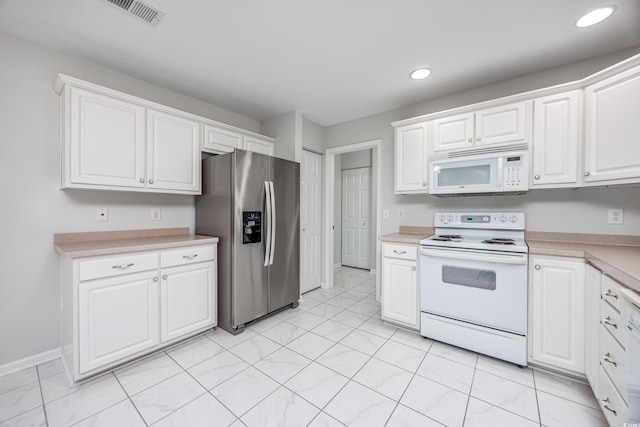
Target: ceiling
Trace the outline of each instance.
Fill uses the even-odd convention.
[[[640,45],[640,2],[636,0],[613,0],[618,10],[606,22],[581,30],[572,25],[580,15],[595,7],[611,4],[608,0],[227,0],[145,0],[166,14],[157,26],[153,27],[126,14],[116,7],[102,0],[0,0],[0,30],[5,31],[211,103],[258,120],[297,110],[319,125],[327,126],[407,106],[434,98],[525,74]],[[409,80],[408,73],[422,65],[433,69],[433,76],[421,81]]]

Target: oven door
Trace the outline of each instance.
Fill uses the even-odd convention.
[[[434,248],[420,247],[420,279],[421,311],[428,313],[522,335],[526,335],[527,323],[527,254],[443,248]]]

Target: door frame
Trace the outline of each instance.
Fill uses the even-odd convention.
[[[382,185],[381,173],[382,153],[382,139],[367,141],[325,149],[324,182],[324,230],[333,232],[325,232],[323,236],[324,250],[324,264],[321,287],[325,289],[333,287],[334,231],[334,215],[335,155],[366,149],[375,148],[375,163],[371,173],[376,173],[376,203],[375,207],[376,215],[375,232],[371,234],[376,240],[375,266],[376,276],[376,297],[379,301],[380,291],[380,256],[381,244],[379,238],[381,223],[382,199],[381,195]]]

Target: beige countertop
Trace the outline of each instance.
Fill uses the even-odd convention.
[[[623,285],[640,293],[640,236],[589,235],[585,234],[551,233],[528,232],[526,238],[530,256],[535,254],[584,258],[591,264]]]
[[[399,232],[380,236],[380,241],[386,242],[412,244],[418,245],[421,239],[428,237],[434,234],[434,228],[430,227],[404,226],[399,226]]]
[[[157,250],[178,247],[216,243],[220,241],[218,237],[203,236],[190,234],[188,227],[178,228],[139,230],[131,230],[100,232],[74,233],[62,233],[54,234],[54,247],[57,253],[64,257],[73,258],[152,250]]]

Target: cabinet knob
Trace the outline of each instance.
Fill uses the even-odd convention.
[[[584,174],[585,177],[589,176],[591,174],[587,171],[585,171]]]
[[[154,277],[153,280],[155,282],[159,281],[158,280],[158,277]]]
[[[534,179],[539,180],[540,179],[540,175],[536,175],[535,174]]]
[[[424,188],[426,186],[426,182],[423,182],[422,185]]]
[[[153,184],[154,180],[153,182],[153,179],[151,179],[147,182],[150,184]]]
[[[139,181],[140,183],[144,183],[145,181],[145,179],[144,178],[140,178]]]
[[[481,141],[481,137],[477,137],[476,140],[477,141]]]
[[[472,142],[474,140],[472,138],[468,138],[467,140],[468,142]]]
[[[303,228],[302,231],[305,232],[306,230],[307,229]]]
[[[542,269],[541,268],[541,266],[539,265],[535,265],[535,269],[538,270]]]
[[[162,278],[163,280],[167,280],[168,276],[167,275],[163,275]]]
[[[412,271],[415,271],[416,269],[416,268],[414,265],[412,268]]]

